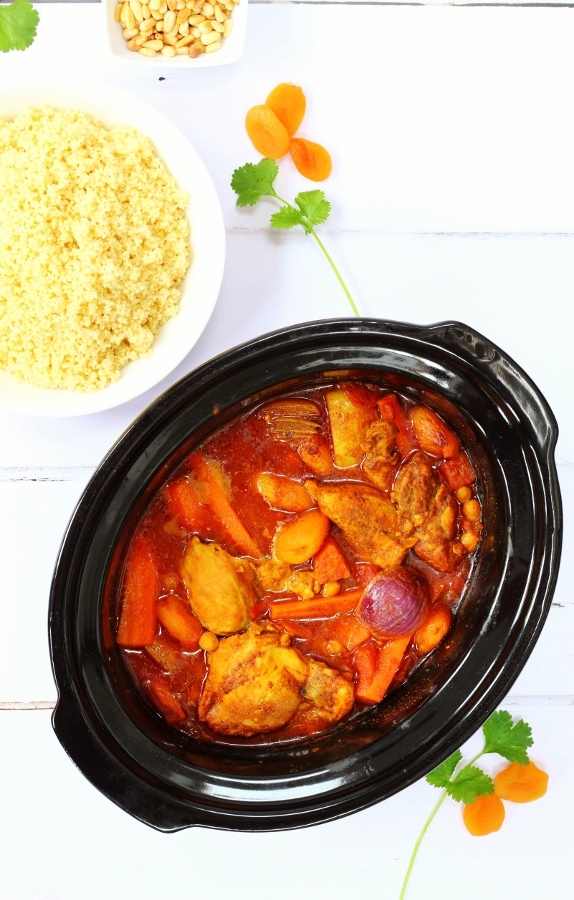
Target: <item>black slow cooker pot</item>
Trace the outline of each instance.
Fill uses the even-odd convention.
[[[368,319],[323,320],[264,335],[220,355],[187,375],[148,407],[109,451],[83,493],[65,534],[53,576],[49,614],[51,658],[59,695],[53,718],[54,731],[70,757],[96,787],[127,812],[158,830],[172,831],[194,825],[253,831],[292,828],[323,822],[364,808],[397,792],[429,772],[474,733],[501,702],[528,659],[548,614],[557,576],[561,544],[561,504],[554,459],[557,426],[551,411],[531,379],[499,348],[464,324],[449,322],[426,327]],[[485,531],[475,566],[449,637],[406,682],[380,704],[342,722],[328,734],[286,743],[201,742],[167,725],[142,698],[115,644],[112,633],[116,585],[130,529],[157,489],[193,448],[233,416],[286,391],[354,377],[390,386],[434,408],[451,425],[470,449],[480,485]]]

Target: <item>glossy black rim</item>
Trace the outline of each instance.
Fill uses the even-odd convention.
[[[362,318],[313,322],[265,335],[211,360],[181,380],[142,413],[109,452],[85,490],[65,533],[54,573],[50,599],[49,630],[52,665],[60,697],[52,721],[61,744],[88,779],[120,807],[151,826],[168,831],[194,825],[247,830],[266,830],[299,827],[333,819],[373,804],[418,780],[463,743],[500,703],[528,659],[548,614],[557,577],[561,545],[561,504],[554,459],[558,427],[548,405],[528,376],[494,344],[463,324],[450,322],[424,327]],[[189,448],[189,434],[196,443],[258,394],[262,396],[325,376],[344,377],[349,373],[379,375],[408,384],[451,415],[460,410],[459,428],[469,429],[484,451],[477,464],[484,467],[498,524],[496,552],[485,558],[478,575],[486,607],[472,624],[481,640],[462,639],[440,678],[431,669],[420,674],[414,688],[398,691],[386,703],[384,717],[375,712],[310,747],[286,748],[283,754],[226,750],[218,754],[171,739],[163,726],[138,727],[137,701],[112,661],[109,637],[102,628],[102,606],[122,531],[152,488],[166,478],[168,461]]]

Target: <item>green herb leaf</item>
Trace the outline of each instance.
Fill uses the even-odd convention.
[[[327,219],[331,210],[331,205],[326,199],[323,190],[314,190],[300,193],[295,197],[295,202],[307,220],[306,230],[310,230],[310,228],[324,223]]]
[[[445,788],[449,782],[457,766],[462,759],[462,752],[459,749],[446,760],[427,775],[426,779],[428,783],[437,788]]]
[[[27,0],[15,0],[9,5],[0,5],[0,52],[6,52],[13,50],[23,50],[30,46],[35,38],[39,17],[38,13]]]
[[[446,785],[446,789],[449,795],[458,802],[462,802],[466,804],[474,802],[478,796],[486,796],[492,794],[494,790],[494,784],[492,778],[479,768],[470,764],[462,768],[452,780]]]
[[[232,175],[231,186],[237,196],[236,206],[243,207],[249,205],[255,205],[261,197],[266,196],[277,197],[273,184],[279,171],[278,164],[273,160],[263,158],[257,164],[247,163],[234,171]]]
[[[289,229],[297,225],[305,226],[300,210],[290,205],[286,204],[279,210],[272,215],[270,221],[272,226],[278,229]]]
[[[509,761],[527,765],[529,759],[527,749],[533,745],[531,727],[521,719],[514,724],[511,714],[502,710],[494,713],[483,725],[483,730],[485,742],[483,753],[497,753]]]

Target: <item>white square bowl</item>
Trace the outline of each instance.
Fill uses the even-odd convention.
[[[218,66],[234,63],[242,56],[245,42],[247,22],[248,0],[241,0],[232,13],[233,28],[229,36],[223,40],[220,50],[210,53],[203,53],[192,59],[186,54],[169,58],[159,54],[153,58],[146,57],[137,52],[129,50],[123,36],[121,24],[115,19],[115,11],[118,4],[116,0],[102,0],[101,6],[104,18],[104,31],[109,51],[113,57],[129,63],[147,67],[151,70],[158,69],[191,69]]]

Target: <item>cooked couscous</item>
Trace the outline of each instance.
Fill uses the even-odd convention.
[[[107,128],[91,116],[78,111],[45,107],[25,109],[12,122],[0,119],[0,368],[37,387],[95,391],[118,379],[126,363],[149,354],[160,326],[179,311],[180,287],[190,262],[190,239],[186,211],[188,197],[158,157],[151,140],[132,127]]]

